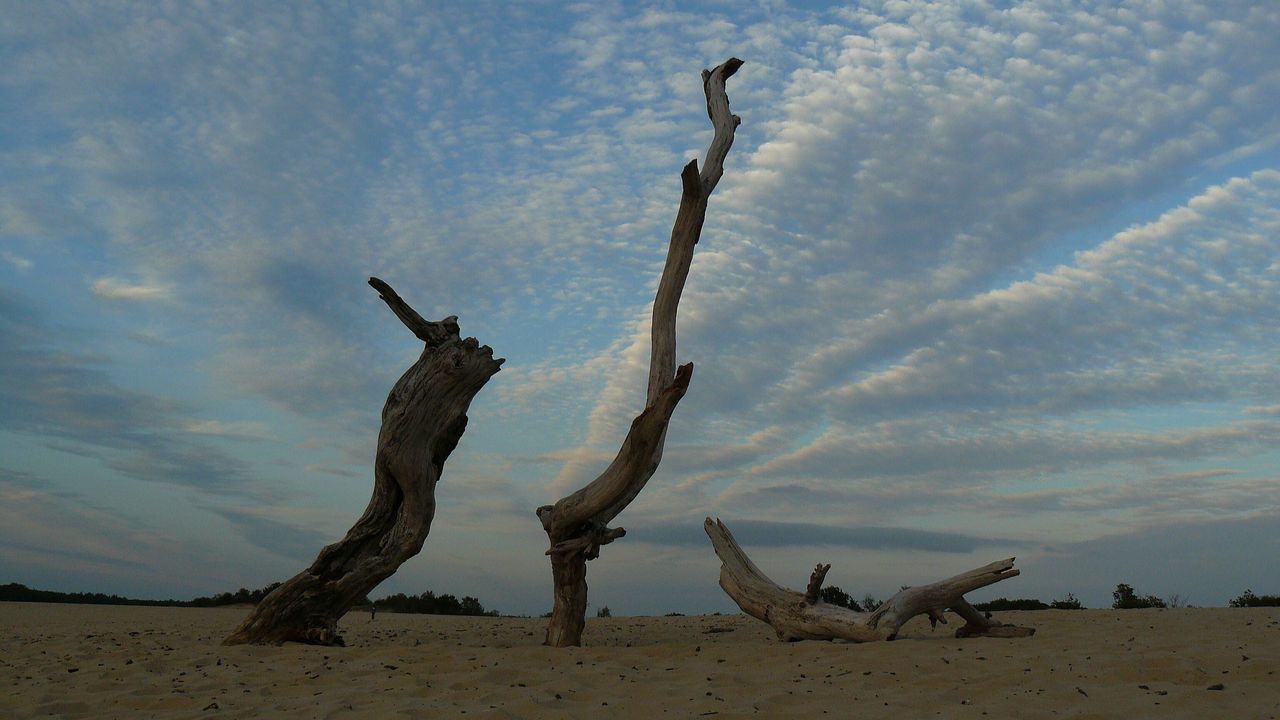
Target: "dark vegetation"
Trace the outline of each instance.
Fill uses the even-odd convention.
[[[113,594],[109,595],[102,593],[71,593],[34,589],[18,583],[0,585],[0,601],[144,606],[187,607],[215,607],[238,604],[255,604],[277,587],[280,583],[273,583],[263,588],[252,591],[242,587],[235,592],[226,592],[208,597],[198,597],[191,600],[152,600],[129,598]]]
[[[67,603],[111,605],[168,606],[189,606],[191,601],[163,600],[142,600],[101,593],[67,593],[34,589],[18,583],[0,585],[0,601],[20,602]]]
[[[999,598],[974,605],[976,609],[983,611],[1036,610],[1054,609],[1075,610],[1084,609],[1083,605],[1074,594],[1068,593],[1065,598],[1052,601],[1047,604],[1037,599],[1028,599],[1024,598],[1016,599]]]
[[[218,607],[242,604],[257,604],[281,583],[273,583],[257,590],[240,589],[235,592],[224,592],[210,597],[198,597],[191,600],[144,600],[100,593],[68,593],[35,589],[16,583],[0,585],[0,601],[178,607]],[[374,604],[379,610],[403,613],[497,616],[497,611],[487,611],[478,599],[466,595],[460,600],[452,594],[437,595],[429,591],[415,596],[407,596],[402,593],[393,594],[373,602],[366,597],[355,605],[367,607]]]
[[[1065,598],[1055,600],[1050,603],[1050,608],[1055,609],[1078,610],[1085,609],[1080,600],[1072,593],[1068,593]]]
[[[974,604],[975,608],[982,611],[1038,610],[1050,609],[1049,605],[1037,599],[1032,599],[1022,598],[1016,599],[998,598],[990,601]]]
[[[820,599],[826,603],[848,608],[857,612],[861,612],[865,610],[858,602],[837,586],[822,587],[819,594]]]
[[[1120,609],[1164,608],[1168,606],[1165,600],[1153,595],[1141,595],[1128,584],[1120,583],[1113,592],[1113,609]]]
[[[837,586],[828,586],[821,589],[818,595],[823,602],[847,608],[857,612],[872,612],[881,605],[883,601],[878,600],[868,593],[859,601],[854,598]]]
[[[1280,595],[1256,595],[1249,588],[1244,593],[1228,602],[1231,607],[1241,608],[1246,607],[1280,607]]]
[[[490,616],[498,616],[497,610],[487,611],[476,597],[464,596],[460,601],[455,595],[447,594],[437,595],[430,591],[415,596],[399,593],[387,596],[372,603],[377,609],[401,613],[411,613],[445,615]]]

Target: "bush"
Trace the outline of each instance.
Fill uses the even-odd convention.
[[[1237,608],[1250,607],[1280,607],[1280,595],[1265,595],[1259,596],[1254,594],[1251,589],[1247,589],[1243,594],[1229,601],[1229,606]]]
[[[1122,583],[1117,585],[1116,589],[1113,593],[1113,609],[1122,609],[1165,608],[1168,604],[1162,599],[1153,595],[1141,596],[1129,585]]]
[[[608,606],[603,606],[597,609],[596,617],[601,618],[607,618],[611,617],[611,612]]]
[[[1050,604],[1050,608],[1054,609],[1075,610],[1080,610],[1085,608],[1078,598],[1072,593],[1068,593],[1065,598],[1058,600],[1053,600]]]
[[[864,611],[861,606],[838,586],[831,586],[820,589],[819,596],[823,602],[844,607],[859,612]]]
[[[480,616],[497,616],[499,612],[486,610],[477,598],[465,596],[460,600],[455,595],[447,594],[437,595],[430,590],[419,595],[392,594],[378,600],[374,604],[380,609],[401,613]]]
[[[999,598],[991,601],[975,604],[974,607],[981,611],[1038,610],[1048,609],[1050,606],[1036,599],[1013,599]]]

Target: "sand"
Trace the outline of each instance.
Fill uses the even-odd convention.
[[[915,619],[896,642],[855,645],[823,642],[778,643],[768,626],[746,616],[632,617],[589,620],[584,647],[558,650],[540,646],[544,620],[381,614],[352,613],[341,623],[349,647],[222,647],[218,642],[244,615],[245,609],[152,608],[0,602],[0,718],[635,718],[842,717],[875,718],[1277,718],[1280,710],[1280,608],[1050,611],[998,614],[1004,620],[1038,628],[1031,639],[953,639],[949,628]]]

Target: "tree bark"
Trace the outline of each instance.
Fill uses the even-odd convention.
[[[706,518],[704,527],[722,564],[719,584],[744,612],[769,624],[783,641],[841,639],[854,642],[894,640],[903,624],[916,615],[928,615],[932,624],[947,623],[942,610],[950,608],[967,623],[956,632],[956,637],[1025,637],[1034,634],[1034,629],[1002,624],[991,619],[971,606],[963,597],[964,593],[1019,575],[1011,557],[932,584],[905,588],[870,612],[859,612],[818,600],[822,580],[830,566],[819,564],[811,577],[807,592],[802,593],[777,585],[761,572],[740,547],[727,527],[720,521]]]
[[[743,63],[735,57],[702,74],[708,114],[715,130],[701,173],[696,159],[689,162],[682,171],[682,196],[670,240],[666,262],[655,297],[651,327],[651,357],[645,409],[636,417],[615,459],[593,482],[553,504],[541,507],[536,511],[550,542],[553,570],[554,604],[544,644],[559,647],[580,645],[586,610],[585,562],[598,556],[600,547],[625,534],[625,530],[606,527],[638,494],[657,469],[662,456],[667,426],[677,403],[686,392],[693,369],[692,362],[675,369],[675,323],[678,304],[705,219],[708,199],[723,174],[723,163],[732,144],[740,118],[731,113],[724,83]]]
[[[363,515],[339,542],[323,548],[312,565],[280,586],[261,601],[223,644],[278,644],[288,641],[325,645],[343,645],[336,625],[349,608],[420,551],[429,531],[435,508],[434,490],[444,463],[466,430],[468,405],[489,379],[498,372],[504,360],[493,358],[491,349],[472,338],[460,339],[456,316],[437,322],[425,321],[384,282],[372,277],[369,282],[400,320],[426,345],[421,355],[392,388],[384,405],[375,461],[373,494]]]

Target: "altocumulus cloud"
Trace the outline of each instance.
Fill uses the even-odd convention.
[[[477,401],[445,479],[477,478],[448,501],[463,522],[443,522],[430,543],[455,556],[485,543],[531,507],[599,472],[640,407],[647,357],[647,313],[679,191],[678,170],[709,138],[697,70],[735,54],[749,61],[729,89],[743,122],[691,273],[680,317],[681,358],[698,364],[692,386],[676,415],[663,468],[622,521],[697,543],[702,516],[717,515],[765,545],[789,533],[806,542],[919,551],[985,548],[1036,531],[1070,540],[1247,516],[1246,496],[1272,492],[1278,462],[1276,341],[1280,120],[1280,8],[1267,3],[1179,1],[1085,8],[1050,0],[995,7],[910,1],[829,6],[683,7],[359,4],[21,6],[0,29],[4,138],[0,138],[1,430],[19,446],[80,458],[109,477],[158,482],[191,495],[190,514],[248,544],[298,558],[362,499],[381,400],[417,349],[363,283],[383,275],[428,317],[451,315],[510,361]],[[11,464],[54,487],[93,495],[96,487],[28,453]],[[428,583],[436,570],[414,566],[403,582]],[[648,545],[682,563],[684,547]]]

